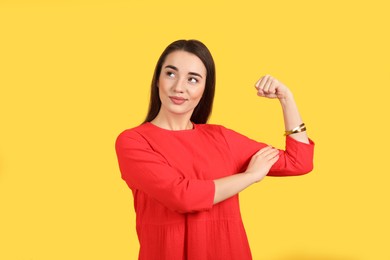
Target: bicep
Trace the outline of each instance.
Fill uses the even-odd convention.
[[[298,141],[290,137],[286,137],[286,146],[285,150],[279,150],[279,159],[271,168],[268,176],[293,176],[302,175],[310,172],[313,168],[314,142],[309,139],[309,144]]]

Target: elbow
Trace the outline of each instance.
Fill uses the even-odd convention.
[[[191,207],[192,206],[186,203],[178,202],[180,203],[178,203],[172,207],[172,210],[176,212],[181,214],[192,213],[196,211],[197,210],[195,210]]]
[[[291,138],[287,138],[287,142],[286,147],[290,147],[290,149],[287,148],[284,154],[285,155],[284,160],[284,168],[289,172],[288,175],[293,176],[300,175],[304,175],[309,173],[313,170],[314,148],[314,142],[309,139],[309,144],[304,144],[295,140]]]
[[[300,168],[299,173],[296,175],[305,175],[309,173],[313,170],[314,166],[313,168],[313,164],[309,165],[305,165],[304,167]]]
[[[291,157],[289,161],[288,161],[291,166],[291,167],[293,174],[298,176],[301,175],[305,175],[309,173],[313,170],[314,166],[313,165],[313,156],[312,152],[309,156],[309,154],[293,157]]]
[[[190,193],[184,194],[183,193],[179,196],[176,196],[170,197],[170,199],[168,203],[167,202],[167,207],[176,212],[181,214],[198,212],[202,211],[206,211],[211,209],[213,205],[213,200],[214,196],[210,191],[210,195],[202,196],[193,196],[195,195]]]
[[[294,175],[305,175],[311,172],[313,169],[314,168],[313,163],[312,161],[305,161],[305,162],[297,164],[296,167],[295,172],[296,174]]]
[[[167,194],[167,201],[169,205],[167,205],[170,209],[176,212],[184,214],[185,213],[190,213],[210,210],[213,206],[214,194],[215,187],[213,181],[194,180],[187,180],[182,183],[181,187],[174,192]]]
[[[292,175],[296,175],[297,176],[301,175],[305,175],[309,173],[313,170],[313,162],[312,158],[307,158],[303,160],[297,160],[293,162],[292,163]]]

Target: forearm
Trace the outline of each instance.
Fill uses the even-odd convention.
[[[239,173],[233,175],[222,178],[215,180],[214,181],[215,187],[214,204],[216,204],[229,198],[237,194],[257,181],[256,180],[252,175],[253,174],[243,173]]]
[[[287,92],[289,93],[283,98],[279,99],[280,102],[282,107],[285,127],[285,130],[288,131],[293,129],[298,126],[303,122],[301,117],[297,106],[293,96],[291,92]],[[289,135],[294,139],[301,142],[309,144],[308,135],[307,137],[306,131],[298,133],[293,134]]]

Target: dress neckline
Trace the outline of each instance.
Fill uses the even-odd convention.
[[[159,129],[157,130],[173,133],[188,133],[195,132],[197,128],[197,125],[195,123],[191,122],[193,127],[192,129],[176,130],[171,130],[160,127],[150,122],[146,122],[145,124],[155,129]]]

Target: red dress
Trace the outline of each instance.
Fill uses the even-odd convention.
[[[232,197],[215,205],[213,203],[215,189],[213,180],[240,172],[244,172],[253,154],[267,145],[255,141],[222,126],[207,124],[195,124],[193,130],[171,131],[160,128],[150,123],[146,123],[134,128],[126,130],[119,135],[116,142],[116,149],[122,177],[133,192],[136,215],[136,227],[140,245],[139,259],[144,260],[219,260],[243,260],[252,259],[248,242],[240,213],[238,195]],[[314,143],[305,144],[286,137],[286,151],[280,150],[280,158],[274,165],[268,175],[278,176],[299,175],[311,171],[312,167]]]

